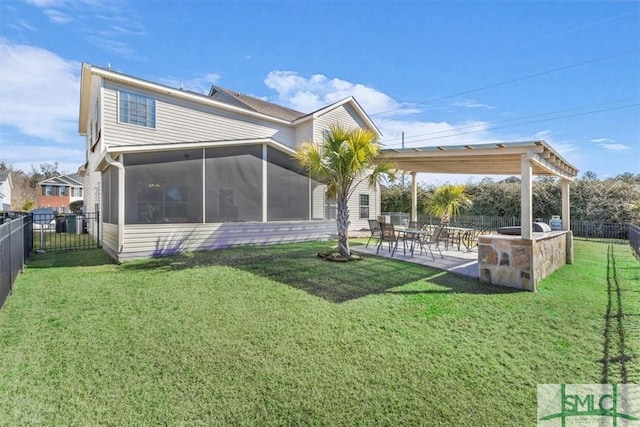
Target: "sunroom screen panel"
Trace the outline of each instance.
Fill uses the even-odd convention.
[[[267,154],[268,165],[267,170],[267,217],[268,221],[297,220],[308,220],[310,200],[309,179],[299,167],[291,156],[278,150],[268,147]]]
[[[244,145],[235,147],[219,147],[206,149],[205,172],[205,210],[206,222],[262,221],[262,145]]]
[[[202,149],[146,153],[126,154],[124,159],[125,171],[125,203],[126,207],[125,222],[129,224],[160,223],[197,223],[202,222]]]

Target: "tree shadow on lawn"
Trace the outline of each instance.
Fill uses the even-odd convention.
[[[233,248],[208,252],[197,252],[123,264],[121,268],[138,270],[155,269],[164,269],[171,271],[216,265],[237,268],[250,273],[279,282],[335,303],[340,303],[373,294],[389,293],[398,294],[427,294],[450,293],[499,294],[514,292],[519,290],[482,284],[476,280],[427,267],[379,257],[369,256],[362,260],[345,263],[328,262],[317,257],[316,253],[324,249],[318,243],[306,244],[302,243],[256,247]],[[391,289],[422,280],[444,287],[441,289],[433,289],[402,291],[391,291]]]
[[[32,253],[27,263],[28,268],[43,268],[66,267],[88,267],[115,264],[115,262],[106,252],[101,249],[92,249],[86,250],[72,250],[56,252],[36,253]]]

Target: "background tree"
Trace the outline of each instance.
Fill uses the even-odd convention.
[[[426,199],[425,206],[426,212],[432,215],[440,217],[442,227],[449,224],[451,215],[459,215],[461,211],[471,206],[472,202],[470,196],[465,193],[466,185],[456,185],[446,184],[437,188],[433,193],[428,195]]]
[[[595,221],[609,223],[629,223],[640,224],[640,174],[624,173],[605,180],[599,180],[594,172],[587,172],[570,184],[571,220],[576,221]],[[520,183],[516,180],[503,180],[495,183],[492,179],[484,179],[478,183],[467,184],[466,192],[473,200],[473,204],[465,213],[472,215],[515,217],[520,217]],[[541,218],[546,222],[554,215],[561,214],[561,190],[558,179],[553,177],[537,177],[532,184],[533,218]],[[403,195],[394,195],[395,199],[411,200],[408,188]],[[403,205],[403,210],[382,209],[391,212],[395,211],[410,212],[410,205]],[[382,200],[386,200],[388,188],[383,186]]]
[[[69,204],[69,208],[71,212],[78,212],[82,211],[83,205],[83,200],[77,200],[75,201],[74,201]]]
[[[32,165],[30,173],[15,168],[9,163],[5,161],[0,161],[0,170],[9,170],[11,177],[13,186],[12,191],[11,204],[13,209],[25,211],[32,210],[36,206],[40,191],[39,182],[43,180],[56,176],[60,176],[62,174],[59,169],[59,165],[57,162],[49,163],[43,163],[37,166]]]
[[[368,179],[370,186],[378,185],[383,177],[394,180],[393,165],[389,163],[374,164],[374,162],[380,151],[381,147],[374,132],[367,129],[345,127],[338,124],[329,126],[329,131],[324,134],[323,142],[317,143],[310,141],[302,143],[294,156],[299,165],[308,170],[311,177],[327,185],[327,196],[336,202],[337,216],[338,251],[343,258],[347,259],[351,257],[348,239],[348,228],[350,224],[348,202],[358,183]]]
[[[382,186],[381,199],[381,212],[410,212],[411,208],[411,193],[405,184],[404,188],[401,183],[391,183]],[[418,214],[424,213],[424,204],[428,193],[433,192],[433,188],[428,187],[424,184],[418,183],[417,188],[417,202]]]

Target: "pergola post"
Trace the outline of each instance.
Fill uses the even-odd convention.
[[[570,207],[569,196],[570,198],[569,189],[569,180],[561,179],[562,209],[561,207],[562,221],[562,230],[566,231],[570,230]]]
[[[566,238],[566,264],[573,264],[574,259],[573,242],[573,236],[570,230],[570,181],[566,179],[561,179],[562,209],[561,207],[562,219],[562,230],[567,231]]]
[[[412,179],[411,186],[411,200],[412,204],[411,209],[411,221],[416,222],[417,222],[417,173],[412,171],[411,175]]]
[[[522,154],[521,157],[521,238],[527,240],[532,240],[532,224],[533,220],[532,213],[532,167],[528,154]]]

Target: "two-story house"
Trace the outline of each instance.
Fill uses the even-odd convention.
[[[11,173],[7,170],[0,170],[0,211],[11,211],[11,202],[13,183],[12,184]]]
[[[296,164],[291,156],[302,141],[321,141],[330,124],[339,123],[347,126],[368,128],[379,134],[378,129],[352,96],[308,114],[296,111],[216,86],[206,95],[166,86],[84,63],[81,78],[79,133],[86,136],[86,162],[79,170],[85,182],[84,210],[100,212],[100,223],[89,225],[89,232],[101,236],[104,248],[117,260],[155,256],[189,250],[207,250],[238,245],[314,240],[336,235],[335,205],[327,199],[324,185],[309,178]],[[376,218],[380,210],[380,188],[370,188],[365,178],[358,186],[350,203],[351,229],[367,228],[367,219]]]
[[[39,183],[40,191],[38,198],[38,208],[51,208],[56,211],[61,212],[68,212],[70,203],[76,201],[83,200],[83,195],[84,187],[78,174],[65,175],[53,177],[44,180]]]

